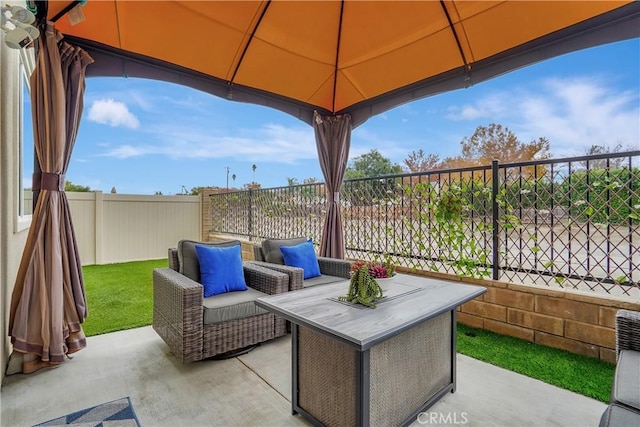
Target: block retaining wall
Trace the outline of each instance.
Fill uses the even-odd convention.
[[[615,363],[615,314],[620,309],[640,310],[640,301],[574,291],[555,290],[550,288],[490,280],[484,280],[454,277],[450,275],[399,268],[398,270],[407,273],[480,285],[487,288],[487,293],[459,307],[457,312],[459,322],[472,327],[480,328],[579,354]]]

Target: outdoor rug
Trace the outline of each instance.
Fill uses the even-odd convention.
[[[36,425],[35,427],[42,426],[59,426],[76,425],[102,427],[141,427],[134,410],[129,396],[120,399],[105,403],[85,409]]]

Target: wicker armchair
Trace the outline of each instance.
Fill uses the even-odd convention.
[[[321,276],[315,278],[303,280],[303,270],[300,268],[285,266],[281,255],[278,251],[280,246],[293,245],[304,242],[308,239],[304,238],[293,238],[291,239],[266,239],[260,244],[254,244],[254,259],[253,264],[269,268],[273,270],[285,273],[289,276],[289,290],[292,291],[322,284],[332,283],[350,278],[351,261],[324,257],[318,257],[318,263],[320,268]]]
[[[640,426],[640,312],[627,310],[619,310],[616,315],[616,347],[617,363],[611,395],[611,402],[601,418],[599,426]]]
[[[619,310],[616,315],[616,355],[619,357],[622,350],[631,350],[640,352],[640,312],[627,310]]]
[[[228,293],[207,298],[203,298],[203,288],[201,284],[183,274],[184,267],[181,262],[187,262],[179,256],[179,249],[172,248],[168,250],[169,260],[169,268],[154,269],[153,276],[154,310],[152,326],[183,364],[215,356],[224,355],[286,334],[286,324],[282,321],[276,322],[275,315],[254,305],[252,300],[260,296],[285,292],[289,289],[289,277],[285,274],[244,262],[243,268],[248,291]],[[211,316],[211,310],[217,310],[222,320],[216,322],[215,311]],[[239,302],[238,297],[245,300]],[[184,241],[180,241],[179,248]]]

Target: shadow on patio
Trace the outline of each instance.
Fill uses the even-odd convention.
[[[265,426],[310,425],[299,416],[291,416],[291,354],[290,335],[263,344],[249,353],[232,359],[218,361],[210,360],[183,365],[170,353],[168,348],[150,326],[87,338],[87,348],[59,367],[28,376],[20,375],[6,377],[2,386],[1,421],[2,426],[27,426],[46,421],[81,409],[129,395],[142,426]],[[596,426],[607,405],[603,403],[479,361],[462,355],[457,356],[457,392],[444,397],[412,425],[527,426]]]

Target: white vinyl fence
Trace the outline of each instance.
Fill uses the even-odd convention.
[[[115,263],[142,260],[166,258],[168,247],[175,247],[178,241],[182,239],[199,240],[201,231],[201,215],[200,196],[183,196],[105,194],[96,190],[96,192],[67,192],[82,265]],[[31,194],[25,194],[25,206],[31,206]]]

